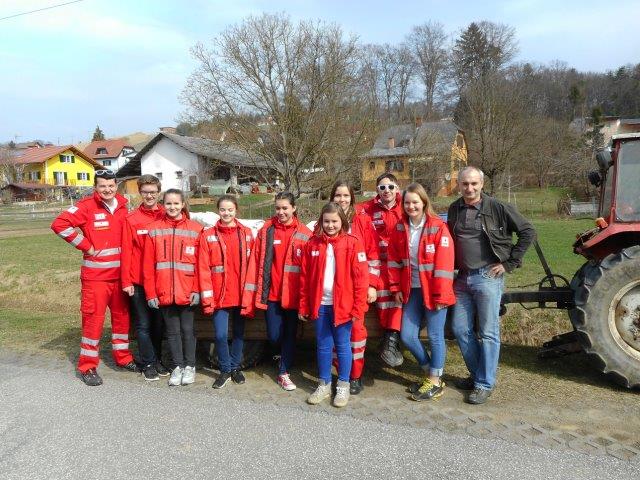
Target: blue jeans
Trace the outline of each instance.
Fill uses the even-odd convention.
[[[500,348],[500,331],[499,316],[500,302],[504,287],[504,276],[490,278],[487,267],[461,272],[453,284],[457,302],[453,308],[452,327],[466,365],[474,381],[476,388],[491,389],[495,386]],[[473,331],[476,315],[478,322],[478,332]]]
[[[279,375],[284,374],[289,372],[292,366],[295,352],[295,345],[298,322],[298,311],[294,310],[284,309],[279,302],[272,301],[268,301],[265,316],[268,340],[274,346],[280,345],[280,356]]]
[[[407,303],[403,305],[400,336],[403,343],[413,355],[421,368],[433,376],[442,376],[446,357],[446,345],[444,335],[444,328],[448,309],[429,310],[424,305],[421,288],[412,288]],[[419,338],[419,332],[426,324],[431,354],[430,356]]]
[[[317,360],[320,380],[323,380],[327,384],[331,383],[331,369],[334,344],[338,360],[338,380],[346,382],[349,382],[352,362],[351,337],[352,322],[350,321],[337,326],[334,325],[334,313],[332,305],[321,305],[319,311],[319,316],[315,323],[315,327],[317,343]]]
[[[240,314],[240,307],[231,307],[216,310],[213,315],[213,322],[215,334],[215,344],[221,373],[227,373],[239,369],[242,358],[243,350],[243,343],[245,324],[245,319]],[[228,338],[229,321],[231,320],[232,324],[232,333],[233,337],[232,341],[231,350],[229,349]]]
[[[158,309],[152,309],[148,306],[144,289],[141,285],[134,284],[134,295],[130,297],[131,312],[131,316],[134,322],[139,354],[139,360],[144,366],[148,365],[152,365],[161,360],[161,350],[164,325],[162,315]]]

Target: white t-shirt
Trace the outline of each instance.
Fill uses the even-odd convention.
[[[323,291],[321,301],[321,305],[333,305],[333,295],[335,272],[335,259],[334,250],[331,244],[329,242],[326,252],[326,259],[323,283]]]
[[[103,200],[103,203],[112,215],[113,214],[117,208],[118,204],[118,201],[116,197],[115,197],[108,203]]]
[[[426,215],[424,215],[420,223],[416,227],[410,220],[409,223],[410,229],[409,242],[411,274],[411,288],[421,288],[418,263],[418,252],[421,234],[424,226],[425,225]]]

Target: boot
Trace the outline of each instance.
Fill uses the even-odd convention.
[[[399,367],[403,362],[404,358],[400,350],[400,341],[398,331],[386,330],[382,350],[380,355],[383,361],[391,367]]]

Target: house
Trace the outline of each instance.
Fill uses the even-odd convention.
[[[161,131],[124,167],[118,173],[118,177],[128,177],[145,174],[153,174],[161,180],[163,189],[176,188],[186,191],[193,191],[196,187],[212,179],[222,179],[229,180],[234,187],[238,185],[239,179],[247,179],[260,178],[258,170],[263,171],[269,167],[263,160],[249,158],[246,154],[230,144],[205,138],[183,136]]]
[[[41,184],[54,186],[93,187],[94,171],[103,167],[101,165],[72,145],[62,146],[50,145],[52,146],[36,147],[28,149],[20,156],[10,160],[16,171],[17,181],[34,184]]]
[[[629,118],[625,119],[618,116],[604,116],[599,119],[601,127],[600,132],[603,137],[603,145],[607,145],[611,139],[612,135],[616,134],[633,133],[640,132],[640,118]],[[579,117],[574,119],[570,124],[570,128],[578,134],[582,134],[593,129],[593,117],[587,117],[583,118]]]
[[[388,172],[393,173],[398,179],[401,188],[415,181],[422,183],[430,194],[442,196],[450,195],[456,188],[457,171],[467,163],[468,152],[464,132],[449,119],[431,122],[422,122],[422,118],[417,118],[414,124],[403,124],[390,127],[377,136],[372,148],[362,156],[362,192],[374,192],[376,187],[376,178],[383,173]]]
[[[113,139],[111,140],[103,140],[93,141],[84,148],[83,152],[94,160],[98,162],[107,169],[117,172],[135,156],[137,150],[124,139]]]

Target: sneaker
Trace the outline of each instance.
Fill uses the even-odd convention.
[[[136,361],[131,361],[128,363],[119,367],[123,369],[133,373],[139,373],[140,369],[135,362]]]
[[[246,380],[241,370],[237,369],[231,372],[231,378],[234,383],[240,385],[240,384],[244,384]]]
[[[231,379],[231,375],[233,375],[229,372],[221,372],[219,376],[217,378],[212,385],[212,388],[216,389],[220,389],[227,385],[227,384]]]
[[[101,377],[98,374],[95,368],[91,368],[85,372],[80,372],[81,377],[84,383],[89,386],[97,386],[102,385],[103,382]]]
[[[316,405],[320,403],[327,398],[331,397],[331,383],[326,383],[321,380],[316,389],[307,399],[307,403],[312,405]]]
[[[159,375],[155,367],[155,366],[150,364],[144,367],[142,373],[143,376],[146,381],[158,381],[159,379]]]
[[[429,378],[425,378],[425,379],[417,391],[411,395],[411,398],[416,401],[431,400],[440,397],[444,392],[445,383],[441,380],[439,385],[435,385]]]
[[[458,380],[454,382],[454,386],[459,389],[465,391],[472,391],[475,387],[475,385],[473,377],[469,376],[468,377]]]
[[[164,377],[169,376],[171,372],[159,361],[155,363],[155,368],[157,372],[160,377]]]
[[[420,382],[413,382],[415,383],[411,383],[407,388],[407,392],[411,394],[416,394],[422,385],[422,383]]]
[[[181,380],[181,385],[187,385],[192,384],[195,382],[195,378],[196,370],[194,366],[186,366],[184,369]]]
[[[277,382],[280,387],[286,391],[292,391],[296,389],[296,385],[292,382],[288,373],[278,375]]]
[[[358,379],[352,379],[350,382],[350,394],[352,395],[356,395],[363,391],[364,387],[360,378],[356,378]]]
[[[399,333],[395,331],[386,331],[382,350],[380,355],[383,361],[391,367],[397,367],[403,364],[404,358],[400,350],[400,342]]]
[[[168,381],[168,385],[171,386],[178,386],[180,385],[182,380],[183,370],[180,366],[176,366],[174,370],[172,372],[170,377]]]
[[[473,404],[477,405],[486,403],[488,399],[492,394],[492,390],[475,387],[469,395],[467,399],[466,398],[467,403]]]
[[[338,381],[336,388],[336,394],[333,400],[333,406],[340,408],[346,406],[348,403],[350,395],[349,390],[350,390],[350,386],[349,382],[343,381]]]

